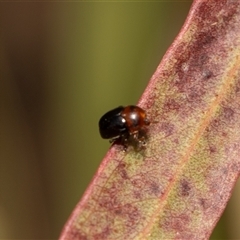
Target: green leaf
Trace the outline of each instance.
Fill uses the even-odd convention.
[[[123,147],[115,145],[111,148],[101,164],[93,180],[65,226],[60,239],[191,239],[206,239],[210,237],[211,233],[226,205],[239,174],[240,166],[240,29],[240,1],[211,0],[211,1],[196,0],[193,4],[188,17],[180,33],[164,57],[149,83],[139,103],[142,108],[146,109],[149,118],[152,122],[148,130],[147,148],[138,152],[131,148],[126,152],[122,151]]]

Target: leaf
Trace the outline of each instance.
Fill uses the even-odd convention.
[[[139,103],[146,110],[152,122],[147,133],[149,137],[146,149],[138,152],[130,148],[126,153],[122,151],[122,146],[113,145],[101,164],[93,180],[65,226],[60,239],[191,239],[208,239],[226,205],[239,174],[240,166],[240,39],[240,1],[214,0],[208,1],[196,0],[193,4],[188,17],[180,33],[164,57],[152,78]]]

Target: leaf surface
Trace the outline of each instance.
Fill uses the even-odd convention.
[[[126,152],[122,151],[122,146],[114,145],[109,151],[100,166],[94,178],[66,224],[60,239],[129,239],[208,239],[226,205],[239,174],[240,164],[240,1],[214,0],[209,1],[195,0],[191,8],[188,17],[181,31],[161,62],[139,102],[139,106],[145,109],[152,123],[149,127],[147,146],[145,150],[137,151],[130,149]]]

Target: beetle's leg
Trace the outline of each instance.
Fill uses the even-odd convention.
[[[111,144],[116,140],[114,139],[110,139],[109,142]]]
[[[123,151],[126,152],[129,144],[128,140],[129,142],[129,134],[125,133],[121,135],[121,144],[123,145],[124,149]]]
[[[121,136],[116,136],[118,137],[115,137],[109,140],[109,143],[112,144],[121,138]]]

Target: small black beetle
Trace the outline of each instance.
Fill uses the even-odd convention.
[[[150,122],[147,118],[145,111],[141,108],[137,106],[131,105],[125,107],[121,106],[114,109],[110,111],[103,115],[99,121],[99,129],[101,137],[105,139],[111,139],[110,142],[112,142],[119,139],[126,149],[128,145],[130,139],[135,141],[142,146],[145,145],[145,134],[143,134],[143,130],[146,126],[150,124]]]

